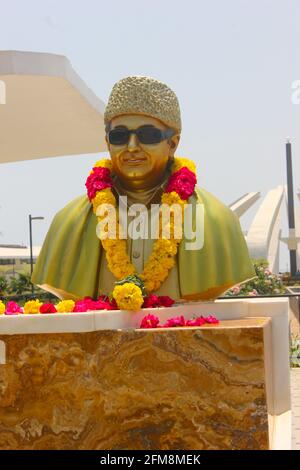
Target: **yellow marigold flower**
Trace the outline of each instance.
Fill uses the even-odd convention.
[[[144,301],[141,290],[138,286],[133,283],[125,283],[122,285],[118,285],[114,287],[113,293],[113,297],[116,301],[119,309],[126,310],[136,311],[140,309]]]
[[[43,303],[36,299],[37,300],[33,300],[27,301],[24,305],[24,313],[27,314],[34,314],[39,313],[39,310]]]
[[[145,290],[146,288],[147,292],[151,292],[155,291],[160,287],[161,283],[161,282],[156,280],[150,279],[146,280],[145,280],[144,286],[145,284]]]
[[[159,256],[171,255],[175,256],[177,252],[177,244],[174,240],[170,239],[159,239],[154,243],[153,255],[154,253]]]
[[[172,169],[172,173],[174,173],[184,167],[186,167],[191,171],[196,174],[196,166],[194,162],[186,158],[176,157],[175,156],[174,163]]]
[[[0,301],[0,314],[4,314],[5,313],[5,309],[6,309],[5,305],[1,299]]]
[[[164,264],[166,268],[170,269],[175,265],[175,261],[173,256],[169,256],[165,258]]]
[[[117,264],[111,266],[111,270],[115,277],[120,280],[131,275],[135,273],[135,270],[131,263],[129,263],[125,266],[121,266]]]
[[[107,238],[108,239],[103,239],[101,242],[103,247],[107,252],[115,250],[117,245],[117,240],[115,240]],[[120,240],[119,244],[121,242]]]
[[[102,204],[109,204],[115,207],[116,207],[116,201],[115,197],[110,188],[106,188],[102,190],[97,192],[96,196],[94,197],[92,201],[94,213],[96,213],[98,207]]]
[[[94,167],[101,167],[108,168],[111,172],[112,168],[112,164],[110,159],[100,159],[102,160],[98,160],[94,165]]]
[[[76,303],[72,300],[61,300],[56,306],[57,311],[60,313],[68,313],[73,311],[75,304]]]
[[[162,204],[166,204],[170,206],[174,204],[178,204],[183,208],[186,203],[185,201],[181,199],[179,195],[174,191],[171,191],[173,192],[163,194],[161,200]]]
[[[183,237],[183,231],[182,224],[167,223],[160,227],[159,232],[159,237],[165,239],[176,240],[177,244]],[[174,237],[176,236],[177,238]]]

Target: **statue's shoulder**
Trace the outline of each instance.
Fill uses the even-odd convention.
[[[74,220],[75,221],[82,217],[87,215],[91,210],[91,204],[85,193],[73,199],[69,202],[61,209],[55,215],[53,220],[53,224],[64,224],[69,223]]]
[[[54,219],[58,219],[60,220],[67,216],[71,216],[71,214],[75,215],[76,212],[78,216],[81,212],[87,213],[91,208],[91,204],[86,194],[82,194],[81,196],[77,196],[77,197],[73,199],[55,214]]]
[[[194,194],[194,201],[197,203],[203,204],[205,212],[206,217],[212,218],[216,221],[224,223],[227,221],[230,223],[238,221],[237,217],[232,211],[229,207],[222,202],[215,196],[211,193],[203,188],[196,186]]]

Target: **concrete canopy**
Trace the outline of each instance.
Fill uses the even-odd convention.
[[[104,135],[104,125],[103,120],[104,104],[87,86],[73,69],[68,59],[59,55],[44,53],[12,51],[0,51],[0,162],[1,163],[50,157],[100,152],[106,150]]]

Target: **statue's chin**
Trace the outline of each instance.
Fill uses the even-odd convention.
[[[149,189],[149,185],[155,186],[156,182],[159,178],[155,175],[151,175],[151,172],[146,172],[138,171],[138,169],[133,169],[125,175],[123,174],[119,174],[117,175],[120,182],[123,186],[129,189]]]

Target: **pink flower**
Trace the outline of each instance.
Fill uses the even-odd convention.
[[[239,286],[235,286],[231,289],[233,294],[236,295],[240,293],[240,288]]]
[[[248,295],[251,296],[257,296],[258,294],[257,290],[255,289],[254,288],[251,292],[250,291]]]
[[[168,319],[166,323],[162,326],[167,328],[172,327],[178,327],[185,326],[186,323],[184,317],[182,316],[178,317],[176,317]]]
[[[95,301],[90,297],[86,297],[82,300],[80,300],[76,301],[75,306],[73,311],[76,312],[83,312],[99,310],[110,310],[114,309],[114,308],[108,300],[105,301],[101,299],[104,298],[109,299],[105,296],[100,296],[99,300]]]
[[[218,324],[219,322],[219,320],[215,317],[211,315],[210,316],[204,317],[205,323],[214,324]]]
[[[174,191],[179,195],[181,199],[186,200],[193,194],[195,186],[197,182],[196,175],[192,172],[186,167],[184,167],[179,170],[171,175],[170,177],[165,191],[168,193]]]
[[[18,313],[19,313],[23,314],[23,310],[17,303],[13,301],[9,301],[6,305],[6,309],[5,314],[8,315],[18,315]]]
[[[140,325],[140,328],[157,328],[159,324],[159,318],[153,315],[149,314],[143,318]]]
[[[95,302],[97,302],[96,307],[98,304],[98,310],[102,309],[113,310],[118,310],[118,307],[115,299],[113,298],[112,297],[111,301],[107,295],[100,295],[97,301]]]
[[[97,191],[107,188],[112,188],[113,184],[110,173],[110,171],[108,168],[100,167],[94,167],[92,173],[88,177],[85,184],[86,185],[88,197],[90,201],[96,196]]]
[[[97,300],[99,301],[94,301],[89,304],[89,310],[112,310],[111,305],[109,301],[105,301]]]
[[[160,306],[165,307],[170,307],[176,302],[173,299],[168,296],[159,296],[158,298],[160,305]]]
[[[205,324],[206,323],[205,319],[201,316],[191,320],[189,320],[186,322],[186,326],[201,326]]]
[[[78,300],[80,301],[76,301],[73,311],[74,312],[86,312],[88,309],[88,303],[84,300]]]
[[[57,311],[56,307],[51,303],[44,303],[40,308],[40,313],[46,314],[51,313],[56,313]]]

